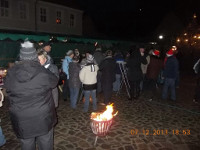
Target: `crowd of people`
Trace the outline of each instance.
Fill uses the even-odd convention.
[[[162,100],[168,100],[168,91],[170,91],[170,99],[176,102],[176,82],[179,77],[179,64],[175,55],[177,50],[177,49],[173,47],[167,51],[165,59],[161,59],[159,50],[153,49],[147,52],[144,47],[131,49],[131,51],[125,56],[119,51],[113,52],[112,50],[108,50],[103,54],[101,47],[96,47],[94,52],[87,51],[83,56],[78,49],[72,50],[68,50],[65,57],[62,62],[62,68],[58,69],[50,55],[51,47],[50,43],[45,43],[37,49],[35,48],[33,43],[26,41],[21,44],[19,59],[12,68],[9,69],[4,82],[9,102],[10,117],[16,136],[20,139],[22,146],[22,150],[32,150],[36,148],[36,141],[39,149],[48,150],[53,150],[53,129],[57,122],[56,109],[58,106],[59,92],[57,87],[59,84],[63,84],[62,97],[64,101],[70,101],[70,107],[73,109],[77,109],[77,103],[83,93],[85,99],[83,109],[84,112],[88,112],[89,109],[90,99],[92,99],[93,112],[97,110],[97,95],[102,93],[104,98],[102,105],[106,105],[112,102],[112,94],[121,90],[122,83],[122,71],[119,66],[118,61],[124,62],[128,80],[130,87],[130,97],[126,99],[133,101],[137,100],[144,91],[148,93],[150,101],[155,98],[155,92],[158,87],[158,83],[164,79],[162,94]]]

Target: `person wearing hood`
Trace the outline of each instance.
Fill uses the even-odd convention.
[[[36,50],[33,46],[33,43],[27,41],[21,44],[20,55],[20,61],[18,63],[8,70],[5,80],[5,88],[8,96],[10,117],[13,128],[16,135],[20,140],[22,150],[31,150],[36,149],[36,141],[39,149],[53,150],[53,128],[57,121],[55,107],[52,95],[52,91],[56,86],[58,82],[58,78],[52,73],[48,70],[41,66],[38,60],[38,56]]]
[[[67,55],[63,61],[62,65],[62,69],[63,71],[66,75],[66,79],[64,80],[63,91],[63,97],[64,101],[68,101],[66,100],[69,99],[70,95],[69,84],[69,63],[72,62],[72,58],[74,57],[74,52],[71,50],[70,50],[66,53]]]
[[[81,83],[79,77],[79,73],[81,69],[81,67],[79,63],[77,62],[79,62],[79,58],[78,56],[74,56],[71,63],[69,63],[69,81],[70,97],[70,106],[72,109],[76,109],[76,106],[78,98],[79,92],[81,85]]]
[[[163,72],[165,80],[164,83],[162,94],[162,99],[165,100],[167,99],[168,95],[168,90],[170,87],[171,95],[171,100],[175,101],[176,99],[175,84],[175,80],[176,80],[179,68],[178,60],[177,60],[175,56],[174,58],[174,53],[172,49],[170,49],[166,54],[167,57],[166,57],[164,65],[164,72]]]
[[[96,91],[97,87],[97,73],[99,69],[99,67],[98,66],[94,64],[94,57],[90,54],[89,54],[86,59],[87,60],[87,64],[82,68],[79,74],[80,81],[81,81],[83,85],[84,95],[85,96],[84,109],[83,111],[85,112],[89,111],[88,110],[90,99],[90,95],[92,98],[93,106],[93,110],[96,111],[97,109]]]
[[[57,66],[53,64],[52,63],[48,58],[49,58],[47,52],[43,50],[39,50],[41,51],[38,51],[38,57],[40,64],[53,73],[57,76],[58,79],[59,77],[59,72]],[[53,90],[52,88],[52,93],[55,105],[55,108],[59,107],[58,106],[58,90],[56,86]]]
[[[117,65],[115,60],[112,56],[112,52],[111,50],[107,50],[106,52],[106,56],[104,60],[101,63],[99,67],[99,69],[102,73],[101,80],[101,84],[104,97],[104,103],[101,103],[104,105],[105,104],[107,105],[111,100],[112,93],[113,89],[113,83],[115,82],[116,78],[115,76],[116,70]]]

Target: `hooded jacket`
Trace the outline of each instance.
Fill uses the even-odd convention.
[[[29,61],[22,61],[17,64],[13,67],[9,69],[7,75],[5,79],[5,86],[10,104],[9,108],[11,121],[15,132],[17,137],[22,139],[31,138],[47,134],[50,131],[57,121],[54,103],[52,95],[52,89],[56,87],[58,80],[58,78],[52,73],[39,64],[39,62]]]
[[[100,68],[96,65],[93,64],[95,63],[88,63],[88,64],[84,66],[81,70],[79,74],[80,81],[81,81],[83,85],[83,89],[86,90],[91,90],[96,89],[97,77],[97,72],[99,69]]]

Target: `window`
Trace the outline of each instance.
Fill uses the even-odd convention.
[[[56,22],[57,24],[61,24],[61,11],[57,11],[56,14],[57,18],[56,16]]]
[[[46,21],[47,23],[47,13],[45,8],[40,8],[40,21],[45,23]]]
[[[74,27],[75,25],[75,18],[73,14],[70,14],[70,27]]]
[[[28,11],[26,3],[20,2],[19,3],[19,15],[20,19],[24,19],[25,21],[27,18],[27,11]]]
[[[9,17],[9,0],[0,0],[0,16],[3,17]]]

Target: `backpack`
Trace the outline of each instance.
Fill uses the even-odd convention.
[[[200,58],[195,64],[193,67],[194,72],[197,74],[199,73],[200,60]]]

